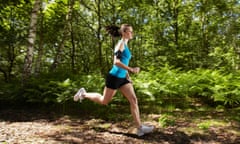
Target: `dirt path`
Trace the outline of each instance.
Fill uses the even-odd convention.
[[[117,122],[108,121],[98,118],[94,118],[94,116],[85,116],[75,117],[66,115],[56,116],[56,114],[48,112],[41,113],[43,112],[20,110],[2,110],[0,113],[0,144],[41,144],[45,143],[52,144],[66,143],[109,144],[150,144],[203,144],[240,144],[240,137],[239,133],[240,127],[238,122],[231,120],[225,121],[219,120],[219,124],[214,124],[204,128],[204,123],[201,125],[192,121],[195,116],[191,114],[185,114],[181,117],[175,116],[176,120],[165,127],[159,126],[159,120],[163,116],[156,114],[144,115],[146,121],[150,121],[148,124],[154,125],[156,128],[154,132],[142,137],[138,137],[134,134],[136,130],[132,125],[131,119]],[[222,125],[224,121],[227,123]],[[199,122],[204,120],[202,118]],[[213,120],[215,117],[211,117]]]

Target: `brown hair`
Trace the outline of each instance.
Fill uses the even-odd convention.
[[[127,31],[130,26],[131,28],[131,25],[127,24],[122,24],[121,27],[116,26],[114,25],[110,25],[105,27],[106,31],[113,37],[118,37],[122,36],[122,33]]]

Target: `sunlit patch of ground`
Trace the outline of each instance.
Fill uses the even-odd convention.
[[[34,111],[29,112],[28,110],[2,110],[0,113],[0,143],[3,144],[22,143],[26,144],[43,143],[53,144],[66,143],[94,143],[107,144],[111,143],[126,144],[130,143],[137,144],[147,143],[156,144],[162,143],[165,144],[201,144],[205,143],[210,144],[235,144],[240,143],[240,124],[238,120],[238,115],[234,116],[235,111],[228,112],[220,111],[222,112],[210,111],[162,111],[161,114],[143,114],[142,117],[145,124],[150,124],[155,126],[154,132],[142,137],[135,136],[136,130],[134,127],[132,119],[128,117],[124,120],[117,120],[118,113],[113,121],[104,119],[106,116],[102,118],[91,115],[84,114],[79,116],[61,115],[56,116],[54,113]]]

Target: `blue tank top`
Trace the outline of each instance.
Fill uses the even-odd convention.
[[[115,65],[113,65],[113,66],[109,73],[114,76],[118,77],[119,78],[126,78],[127,70],[124,69]],[[120,60],[121,62],[127,66],[129,65],[129,62],[131,58],[131,53],[127,45],[124,43],[124,50],[122,52],[122,56]],[[119,49],[117,48],[114,50],[116,51]],[[120,46],[120,43],[123,41],[120,41],[119,44]]]

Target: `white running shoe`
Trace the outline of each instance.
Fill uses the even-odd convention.
[[[142,125],[139,129],[138,127],[137,135],[139,136],[143,136],[144,134],[151,133],[153,131],[154,127],[155,126],[150,126]]]
[[[87,92],[86,91],[84,88],[80,88],[76,94],[74,95],[73,99],[74,101],[78,101],[79,99],[80,103],[84,98],[83,94]]]

